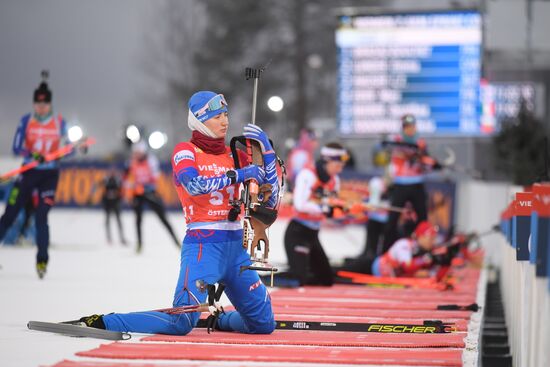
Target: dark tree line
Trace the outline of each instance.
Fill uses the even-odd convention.
[[[154,25],[158,36],[152,37],[155,51],[148,59],[147,70],[165,85],[168,96],[172,99],[174,126],[181,125],[181,113],[182,105],[194,91],[208,89],[219,91],[225,94],[230,104],[232,126],[232,133],[238,132],[243,124],[251,119],[252,83],[244,78],[244,67],[260,67],[269,64],[260,81],[257,119],[278,141],[297,136],[299,130],[316,119],[331,119],[335,121],[337,83],[336,72],[337,56],[334,33],[338,24],[337,7],[362,3],[358,1],[337,2],[326,0],[246,0],[232,1],[206,0],[186,0],[166,3],[159,11],[159,24]],[[279,95],[285,102],[284,111],[278,114],[271,111],[266,107],[266,100],[273,95]]]
[[[548,144],[548,133],[543,123],[534,117],[532,112],[522,105],[519,111],[517,118],[509,119],[502,121],[500,132],[493,138],[497,169],[505,173],[515,184],[522,185],[529,185],[542,180],[548,181],[548,161],[549,157]]]

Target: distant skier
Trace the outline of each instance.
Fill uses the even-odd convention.
[[[146,204],[153,210],[169,233],[176,246],[181,247],[180,242],[166,216],[166,212],[163,201],[156,191],[157,182],[160,175],[159,163],[156,157],[152,154],[148,153],[146,144],[142,141],[132,145],[132,157],[127,168],[124,186],[133,208],[136,216],[137,245],[136,252],[141,253],[143,244],[142,231],[142,223],[143,211]]]
[[[122,178],[115,166],[111,166],[100,183],[102,194],[101,202],[105,213],[105,225],[108,244],[112,243],[111,229],[110,222],[111,214],[114,214],[118,227],[120,242],[125,245],[127,244],[124,234],[123,228],[120,216],[120,207],[123,195],[123,183]],[[97,185],[94,185],[90,196],[93,196]]]
[[[0,219],[0,241],[2,241],[8,229],[12,224],[20,210],[29,200],[34,190],[38,190],[38,205],[35,212],[36,228],[36,241],[38,248],[36,260],[36,270],[41,280],[46,273],[49,256],[48,252],[49,242],[48,212],[54,204],[54,200],[59,174],[59,161],[44,162],[44,156],[58,149],[66,142],[66,124],[61,115],[54,116],[52,108],[52,92],[47,85],[47,72],[43,73],[43,80],[34,92],[33,99],[33,112],[23,116],[17,128],[12,147],[13,153],[24,158],[23,165],[35,160],[40,163],[37,167],[20,175],[9,195],[8,204],[3,215]]]

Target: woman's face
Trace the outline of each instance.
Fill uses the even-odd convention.
[[[420,247],[424,250],[429,251],[433,249],[436,238],[435,235],[427,234],[418,237],[417,241]]]
[[[204,125],[208,128],[214,133],[217,138],[225,138],[228,130],[229,123],[227,111],[217,115],[204,122]]]
[[[416,124],[409,124],[403,127],[403,134],[410,137],[416,136],[415,135],[417,131]]]
[[[51,104],[42,102],[38,102],[40,103],[34,103],[34,110],[37,115],[41,116],[45,116],[49,114],[51,110]]]
[[[328,175],[331,176],[337,175],[341,173],[345,165],[345,163],[341,161],[330,160],[326,163],[325,168],[326,170]]]

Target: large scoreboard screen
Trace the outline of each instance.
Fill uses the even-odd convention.
[[[403,14],[356,16],[342,16],[336,35],[339,71],[338,116],[340,133],[347,135],[361,135],[399,132],[401,128],[400,117],[407,112],[416,115],[419,133],[454,135],[478,135],[490,132],[481,125],[480,119],[481,15],[476,12],[451,12],[449,13]]]

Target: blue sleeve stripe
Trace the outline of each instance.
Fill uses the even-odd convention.
[[[269,199],[266,203],[268,207],[275,208],[279,200],[279,184],[276,166],[277,163],[275,154],[271,153],[271,154],[264,154],[265,171],[266,175],[265,176],[266,182],[272,186],[272,193]]]
[[[14,138],[12,146],[12,150],[15,155],[24,155],[24,153],[27,153],[23,147],[25,139],[25,134],[28,122],[30,118],[30,114],[23,116],[17,128]]]
[[[178,171],[176,175],[179,183],[184,187],[190,195],[194,196],[206,194],[217,191],[227,186],[231,185],[230,179],[224,175],[222,176],[207,178],[200,175],[195,167],[187,167]]]
[[[66,119],[61,119],[60,128],[60,135],[62,139],[68,139],[68,135],[67,124],[65,120]]]

